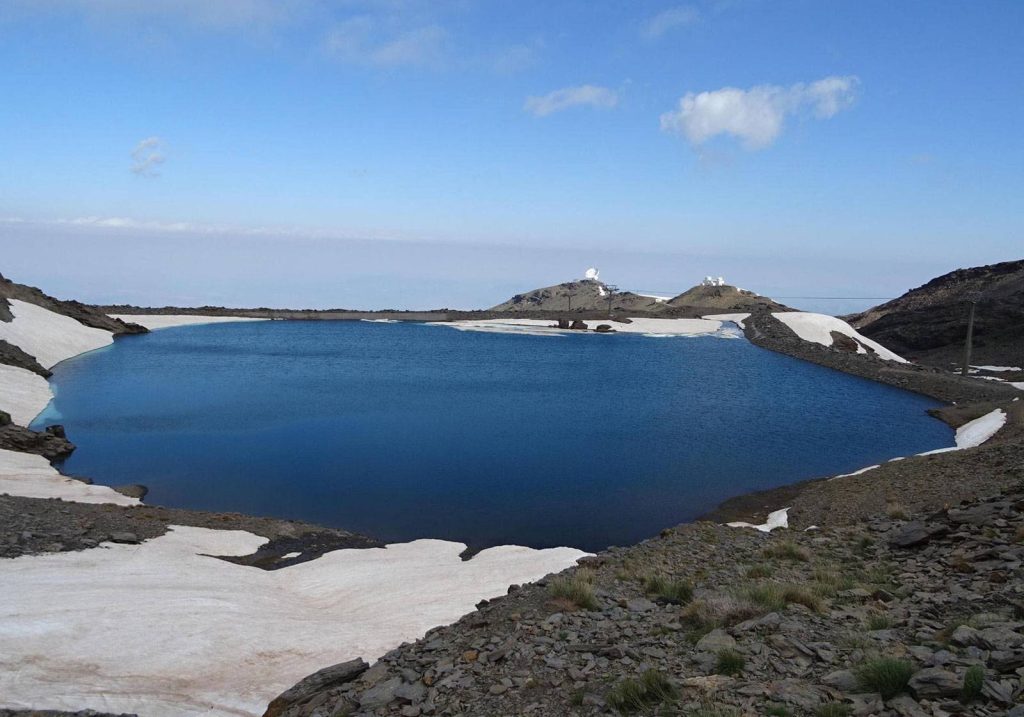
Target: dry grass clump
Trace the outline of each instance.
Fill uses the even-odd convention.
[[[652,707],[668,702],[677,700],[678,690],[668,677],[655,669],[645,671],[639,678],[627,678],[621,681],[612,688],[607,695],[607,703],[622,714],[631,714],[647,710]]]
[[[747,569],[745,576],[750,579],[759,579],[772,577],[774,573],[774,569],[772,566],[765,564],[757,564]]]
[[[765,610],[754,604],[743,596],[729,593],[714,593],[700,598],[689,603],[680,615],[682,621],[698,632],[705,632],[715,628],[723,626],[728,627],[764,614]]]
[[[821,597],[832,597],[842,590],[848,590],[856,586],[856,581],[853,576],[834,566],[829,565],[816,568],[813,573],[814,583],[811,589]]]
[[[580,609],[595,610],[599,607],[592,586],[594,578],[593,572],[584,568],[576,570],[571,576],[560,576],[552,579],[549,585],[549,591],[556,604],[563,609],[572,610]]]
[[[889,502],[886,507],[886,515],[890,518],[896,520],[909,520],[909,513],[899,502]]]
[[[914,672],[913,664],[905,660],[892,658],[877,658],[863,663],[855,673],[861,686],[869,691],[878,693],[887,700],[906,690],[908,682]]]
[[[772,559],[782,559],[797,562],[806,562],[810,560],[810,553],[804,548],[789,540],[785,540],[766,547],[762,552],[764,557]]]
[[[865,626],[868,630],[872,631],[888,629],[892,627],[892,622],[889,616],[883,613],[873,612],[867,618],[865,622]]]
[[[644,583],[644,589],[647,594],[670,604],[682,605],[690,602],[693,596],[694,588],[692,584],[685,580],[679,579],[671,579],[661,575],[647,577]]]
[[[744,656],[735,650],[729,649],[725,649],[718,652],[716,667],[716,673],[722,675],[735,676],[741,674],[745,667],[746,663]]]
[[[821,599],[807,588],[797,585],[769,582],[752,586],[746,589],[745,596],[752,602],[772,612],[782,611],[790,604],[799,604],[819,613],[823,607]]]

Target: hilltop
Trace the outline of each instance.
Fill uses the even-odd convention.
[[[624,291],[611,292],[607,285],[594,277],[540,288],[519,294],[487,310],[496,313],[558,312],[582,312],[608,311],[610,294],[612,311],[673,316],[686,315],[696,316],[702,313],[738,312],[750,312],[758,310],[787,311],[788,307],[755,293],[722,283],[703,283],[693,287],[670,299]]]
[[[844,318],[863,334],[921,362],[948,368],[960,359],[966,332],[970,301],[976,299],[973,363],[981,365],[1019,365],[1024,353],[1024,259],[990,265],[957,270],[938,277],[892,301]]]

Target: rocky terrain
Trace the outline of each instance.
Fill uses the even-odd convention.
[[[12,317],[8,300],[15,299],[31,303],[74,319],[86,326],[111,331],[114,335],[144,333],[148,330],[141,326],[114,319],[94,307],[75,301],[60,300],[46,294],[38,288],[16,283],[0,275],[0,321],[10,321]],[[7,360],[3,363],[15,363]]]
[[[701,313],[725,313],[767,311],[774,312],[791,310],[790,308],[767,297],[761,296],[753,292],[728,285],[716,286],[697,285],[666,302],[666,309],[683,310],[697,307]]]
[[[936,278],[894,300],[860,313],[844,318],[863,334],[910,358],[948,369],[961,361],[970,301],[977,301],[975,318],[973,364],[1020,366],[1024,354],[1024,259],[985,266],[957,270]]]
[[[371,667],[357,660],[320,671],[273,701],[265,715],[623,715],[627,714],[716,716],[739,715],[1022,715],[1024,665],[1024,484],[1018,483],[971,501],[912,513],[896,503],[858,525],[777,531],[770,535],[708,523],[684,525],[634,547],[608,550],[580,567],[509,592],[508,596],[485,604],[457,624],[432,631],[421,640],[394,650]]]

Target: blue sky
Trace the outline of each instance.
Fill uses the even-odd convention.
[[[487,306],[516,291],[572,278],[594,263],[608,280],[636,290],[679,292],[709,273],[772,295],[891,296],[956,267],[1020,258],[1024,159],[1020,129],[1024,124],[1024,3],[717,0],[701,2],[492,2],[468,0],[7,0],[0,5],[0,272],[64,295],[97,301],[374,307]]]

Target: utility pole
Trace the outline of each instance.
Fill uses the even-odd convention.
[[[965,377],[969,375],[969,371],[972,349],[973,334],[976,306],[980,298],[980,292],[976,292],[969,295],[968,299],[970,306],[968,318],[968,322],[961,375]]]
[[[608,304],[608,318],[610,319],[612,315],[612,303],[614,294],[618,291],[618,287],[615,285],[610,285],[606,284],[605,288],[607,292]]]

